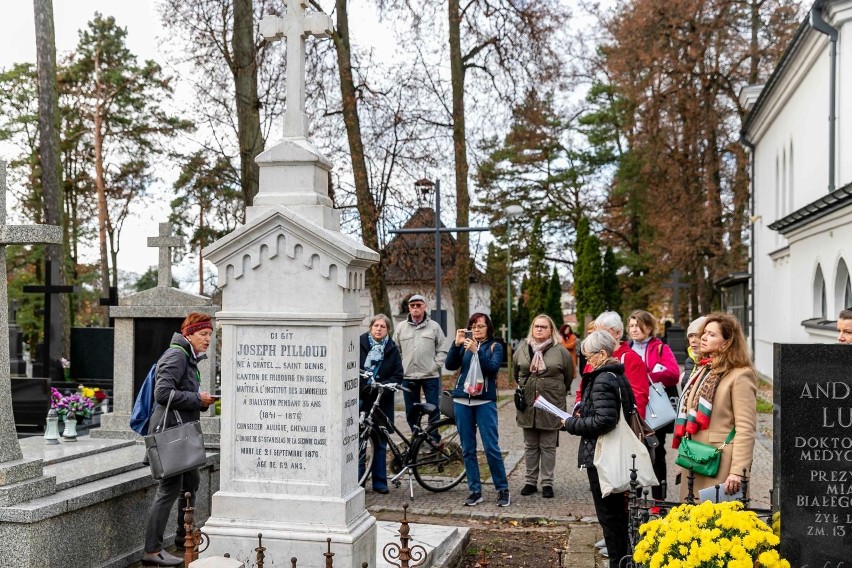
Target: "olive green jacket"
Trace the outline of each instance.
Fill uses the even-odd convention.
[[[527,405],[525,411],[517,411],[517,423],[519,427],[546,430],[558,430],[562,428],[561,420],[545,411],[532,407],[536,397],[541,395],[549,402],[561,409],[567,411],[566,397],[570,391],[571,384],[574,378],[574,365],[569,351],[560,344],[551,345],[543,353],[546,370],[540,374],[530,374],[531,354],[526,339],[519,343],[513,358],[519,384],[523,387]]]

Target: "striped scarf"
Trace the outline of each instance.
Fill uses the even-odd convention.
[[[682,396],[678,416],[675,422],[672,448],[678,449],[681,439],[686,435],[693,435],[699,431],[709,427],[715,393],[721,378],[712,371],[709,360],[703,359],[699,362],[701,369],[690,380]],[[695,399],[691,406],[688,401]]]

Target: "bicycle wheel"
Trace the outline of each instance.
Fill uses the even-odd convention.
[[[359,477],[358,482],[360,486],[364,486],[369,476],[374,459],[374,449],[377,442],[377,434],[371,427],[361,429],[359,437]]]
[[[416,440],[412,449],[412,453],[416,458],[416,464],[412,466],[413,474],[420,485],[427,490],[434,492],[444,492],[458,485],[466,476],[458,431],[452,419],[438,421],[434,426],[430,426],[424,434]],[[436,428],[442,433],[442,439],[439,444],[435,444],[428,434]]]

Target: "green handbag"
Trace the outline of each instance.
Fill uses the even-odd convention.
[[[717,475],[721,460],[721,455],[722,451],[733,439],[735,435],[735,429],[732,429],[723,444],[717,448],[685,437],[681,439],[675,464],[690,470],[694,473],[708,477],[714,477]]]

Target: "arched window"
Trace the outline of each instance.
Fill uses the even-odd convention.
[[[794,211],[794,172],[793,149],[793,143],[791,139],[790,144],[788,162],[788,191],[787,189],[788,202],[787,213]]]
[[[850,302],[852,302],[852,283],[850,283],[850,276],[847,264],[844,259],[840,259],[837,266],[834,288],[834,308],[836,313],[843,309],[850,306]]]
[[[827,317],[827,299],[825,282],[821,266],[818,265],[814,279],[813,290],[813,313],[814,317],[820,317],[824,319]]]

